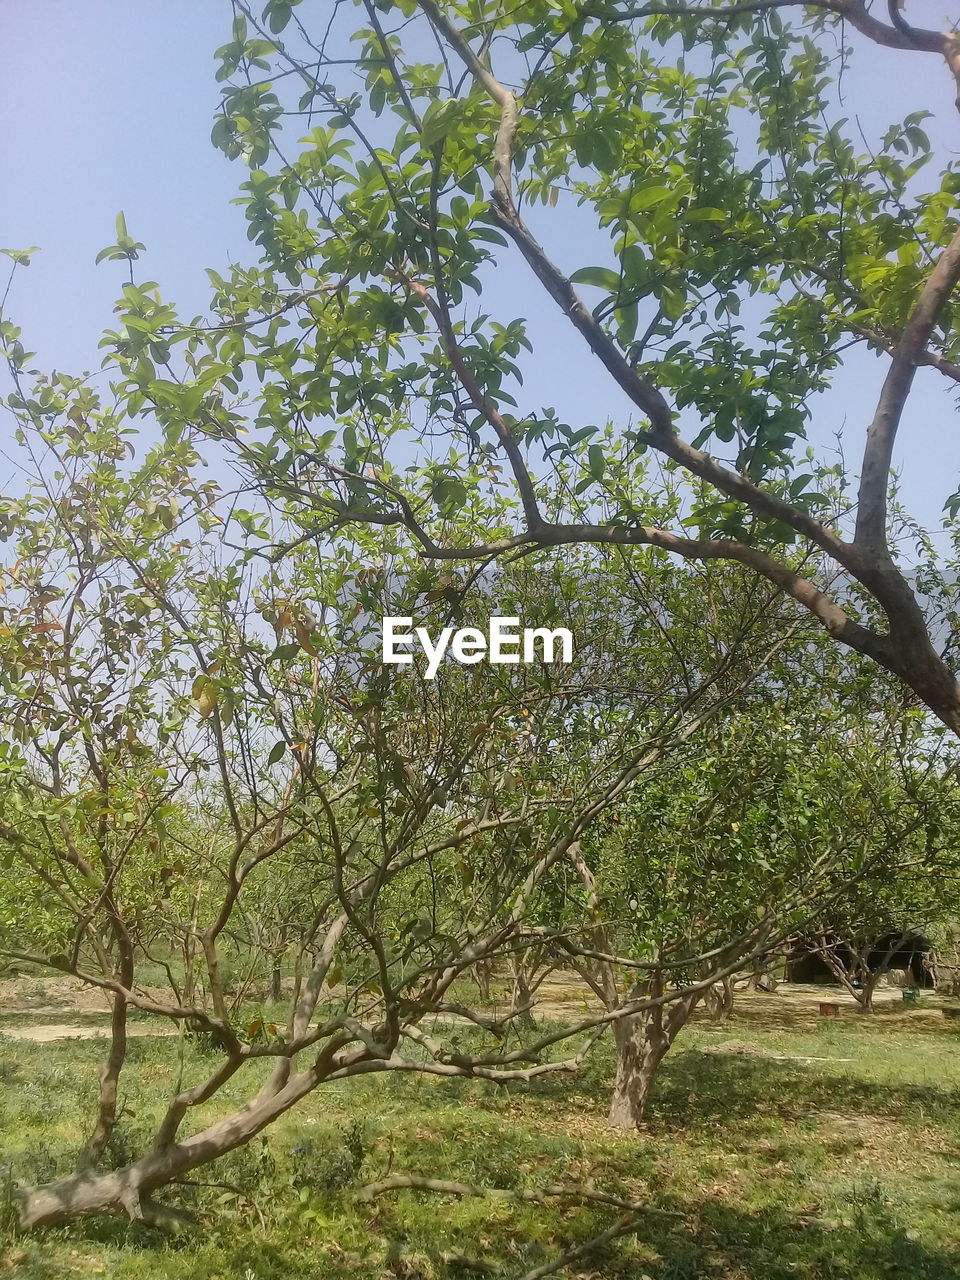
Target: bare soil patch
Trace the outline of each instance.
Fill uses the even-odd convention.
[[[110,1028],[106,1025],[83,1025],[60,1023],[30,1024],[0,1026],[0,1040],[4,1037],[41,1043],[71,1039],[88,1040],[110,1038]],[[177,1034],[177,1028],[154,1024],[149,1025],[133,1023],[127,1026],[127,1038],[165,1036]]]

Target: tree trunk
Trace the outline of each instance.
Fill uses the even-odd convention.
[[[865,1013],[872,1013],[874,1009],[874,996],[881,974],[863,976],[859,996],[860,1010]]]
[[[609,1123],[616,1128],[630,1130],[639,1128],[643,1123],[646,1107],[658,1069],[670,1046],[670,1040],[665,1031],[656,1029],[654,1022],[648,1015],[638,1015],[618,1020],[613,1025],[616,1054],[616,1074],[609,1113]]]
[[[658,1005],[643,1013],[616,1020],[613,1024],[617,1061],[615,1081],[608,1118],[611,1126],[622,1129],[636,1129],[643,1124],[647,1104],[661,1063],[701,998],[700,992],[681,997],[668,1007]],[[635,999],[645,996],[662,997],[665,990],[665,978],[663,972],[655,972],[648,981],[635,984],[628,998]]]
[[[528,957],[527,953],[522,953],[512,961],[512,980],[511,1013],[515,1015],[512,1019],[514,1026],[521,1030],[530,1031],[534,1029],[536,1024],[532,1008],[534,1003],[535,989],[527,969]]]
[[[703,1001],[707,1012],[711,1018],[726,1018],[732,1014],[734,1006],[734,988],[732,978],[728,975],[706,990],[703,997]]]
[[[120,1075],[126,1059],[127,1043],[127,999],[117,992],[112,997],[111,1043],[109,1053],[100,1075],[100,1097],[97,1117],[94,1129],[79,1160],[79,1168],[83,1170],[96,1164],[106,1148],[117,1124]]]
[[[921,642],[914,646],[898,645],[894,662],[882,663],[912,688],[935,714],[956,736],[960,738],[960,685],[951,669],[935,650],[924,622]],[[905,655],[909,655],[908,660],[904,661]]]
[[[493,973],[493,963],[488,957],[482,957],[473,965],[472,974],[477,985],[480,999],[483,1004],[490,1004]]]
[[[215,937],[208,933],[204,933],[201,938],[201,942],[206,963],[211,1000],[216,1018],[225,1024],[229,1024],[229,1012],[227,1008],[221,973],[219,954]]]
[[[122,1169],[101,1173],[85,1170],[58,1181],[18,1192],[21,1228],[26,1229],[52,1225],[85,1215],[100,1213],[126,1215],[132,1220],[154,1217],[157,1207],[151,1204],[151,1194],[190,1170],[208,1163],[245,1144],[320,1084],[323,1078],[316,1067],[296,1076],[277,1091],[265,1091],[201,1131],[178,1142],[161,1143]]]
[[[126,1058],[128,1003],[126,997],[117,992],[111,996],[111,1040],[108,1055],[100,1074],[100,1093],[98,1111],[95,1127],[78,1161],[78,1171],[93,1167],[104,1153],[117,1124],[119,1099],[119,1081]],[[125,989],[132,988],[134,975],[134,958],[132,941],[126,926],[116,907],[111,893],[108,899],[111,915],[111,927],[119,952],[119,979]],[[104,976],[110,976],[110,967],[108,962],[104,967]]]
[[[141,1196],[145,1194],[141,1179],[141,1171],[136,1164],[122,1170],[103,1174],[81,1174],[20,1193],[20,1227],[25,1230],[57,1224],[78,1216],[100,1213],[126,1214],[132,1219],[145,1216]]]

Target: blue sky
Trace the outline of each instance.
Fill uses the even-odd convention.
[[[246,239],[242,211],[230,203],[244,174],[211,146],[208,133],[219,96],[212,51],[229,39],[231,15],[227,0],[8,0],[0,9],[0,119],[3,129],[0,247],[41,246],[42,251],[19,281],[10,306],[42,368],[95,369],[99,334],[111,323],[113,302],[123,277],[120,263],[93,264],[97,251],[113,240],[115,212],[124,209],[131,234],[148,246],[137,277],[156,280],[186,318],[203,310],[208,292],[204,267],[224,268],[230,260],[249,261],[255,252]],[[554,402],[569,422],[627,418],[627,407],[577,345],[578,339],[517,263],[517,270],[497,274],[499,298],[507,315],[527,315],[538,351],[525,387],[528,408]],[[851,35],[856,52],[844,81],[844,110],[875,137],[889,121],[918,108],[936,111],[927,126],[946,160],[955,154],[960,136],[949,75],[932,56],[888,52]],[[904,495],[914,512],[930,525],[938,521],[943,500],[957,487],[958,456],[954,397],[938,374],[922,369],[903,434]],[[816,435],[824,440],[845,423],[852,449],[870,415],[883,372],[878,361],[863,357],[851,365],[841,387],[820,407]],[[568,215],[551,221],[546,211],[539,229],[553,255],[569,269],[587,264],[582,254],[584,228]]]
[[[229,6],[216,0],[33,0],[0,6],[0,117],[3,134],[0,246],[41,245],[42,251],[18,285],[14,307],[32,349],[39,349],[43,362],[75,368],[95,362],[97,334],[108,324],[122,274],[120,264],[93,265],[97,251],[113,240],[115,212],[124,209],[131,233],[149,247],[141,270],[190,311],[203,307],[208,289],[203,267],[219,267],[248,252],[241,210],[230,204],[242,175],[208,141],[219,92],[214,80],[213,50],[229,38]]]

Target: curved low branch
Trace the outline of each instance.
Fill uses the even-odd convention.
[[[370,1201],[385,1193],[407,1189],[420,1190],[463,1197],[491,1197],[529,1203],[542,1203],[551,1199],[566,1199],[588,1203],[602,1204],[625,1211],[638,1212],[644,1209],[643,1205],[583,1186],[551,1185],[536,1189],[487,1188],[458,1181],[440,1179],[414,1174],[394,1174],[362,1188],[358,1194],[360,1199]]]

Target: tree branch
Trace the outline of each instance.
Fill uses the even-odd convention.
[[[894,442],[917,368],[925,353],[926,345],[960,277],[960,229],[958,229],[930,273],[895,347],[873,420],[868,429],[861,471],[855,543],[872,552],[886,552],[887,495]]]

